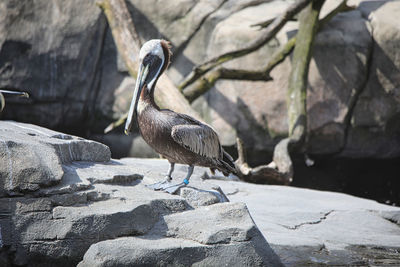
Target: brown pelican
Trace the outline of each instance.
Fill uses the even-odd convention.
[[[170,63],[170,58],[171,54],[168,42],[161,40],[150,40],[143,45],[139,54],[139,68],[134,93],[125,127],[125,133],[128,134],[135,119],[137,120],[138,126],[141,134],[144,139],[156,152],[160,154],[169,161],[170,165],[165,181],[148,186],[156,190],[163,190],[173,194],[180,188],[187,185],[194,169],[194,165],[208,167],[214,172],[216,168],[221,171],[226,176],[230,173],[236,173],[232,158],[229,154],[224,151],[220,144],[218,136],[214,130],[209,126],[187,115],[178,113],[167,109],[160,109],[156,104],[154,100],[154,92],[156,83],[158,79]],[[185,164],[189,166],[187,174],[182,183],[174,184],[171,183],[175,163]]]

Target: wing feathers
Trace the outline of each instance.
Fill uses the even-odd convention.
[[[209,127],[205,125],[177,125],[173,126],[171,135],[174,141],[182,145],[186,148],[199,155],[211,158],[217,159],[221,158],[222,149],[221,148],[217,134]]]

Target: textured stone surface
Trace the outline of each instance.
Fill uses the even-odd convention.
[[[249,242],[242,242],[230,244],[225,244],[214,246],[210,249],[210,246],[202,245],[196,242],[184,239],[168,238],[157,240],[150,238],[125,237],[113,240],[100,242],[91,246],[85,255],[83,261],[78,264],[79,267],[90,266],[216,266],[222,266],[226,265],[233,266],[282,266],[278,261],[266,261],[261,257],[257,247],[253,247]],[[265,257],[270,255],[261,255]]]
[[[20,120],[50,127],[77,127],[85,120],[91,106],[89,104],[96,96],[96,88],[98,81],[98,65],[99,55],[102,49],[102,41],[106,26],[106,22],[99,9],[92,0],[56,1],[15,1],[7,0],[0,3],[0,14],[2,18],[0,22],[0,87],[9,87],[28,92],[31,96],[31,100],[14,100],[18,103],[7,102],[7,110],[4,111],[7,118]]]
[[[400,265],[399,253],[400,249],[400,229],[399,224],[400,208],[377,203],[377,202],[340,193],[328,192],[282,186],[258,185],[226,180],[204,180],[207,169],[196,167],[190,185],[195,188],[220,187],[232,204],[245,203],[249,210],[252,218],[271,246],[285,265],[289,266],[330,264],[331,265]],[[199,222],[192,222],[184,216],[187,212],[195,214],[206,212],[207,206],[196,210],[166,216],[163,222],[156,225],[154,231],[166,232],[170,236],[178,236],[187,231],[192,240],[201,240],[205,243],[212,242],[207,240],[223,240],[211,230],[201,234],[195,226],[210,223],[218,229],[218,222],[224,225],[224,220],[218,215],[214,215],[212,223],[204,220],[202,215],[195,216]],[[135,159],[131,158],[120,160],[128,164],[137,166],[141,172],[147,170],[148,177],[152,177],[159,173],[159,179],[162,179],[162,173],[168,168],[168,164],[165,160],[143,159]],[[247,216],[240,216],[231,221],[231,233],[237,233],[234,238],[240,238],[252,233],[251,227]],[[174,173],[173,178],[179,181],[186,171],[185,167],[178,165]],[[168,220],[173,217],[180,218],[177,225]],[[147,180],[145,175],[144,182],[153,183],[152,179]],[[238,228],[234,222],[241,222]],[[174,226],[166,230],[167,225]]]
[[[374,42],[369,74],[366,86],[355,108],[352,120],[352,126],[350,132],[348,155],[353,156],[360,150],[363,149],[366,156],[375,157],[391,157],[399,155],[400,145],[400,126],[399,124],[400,112],[400,28],[397,17],[400,11],[400,2],[396,1],[366,1],[359,4],[363,16],[369,19],[373,33]]]
[[[345,132],[351,105],[354,100],[351,96],[362,90],[365,83],[367,68],[367,59],[370,53],[372,41],[368,23],[361,15],[360,11],[354,11],[338,16],[320,30],[316,38],[313,56],[310,66],[308,100],[307,98],[310,134],[309,151],[313,153],[322,154],[339,152],[343,147],[346,139]],[[194,105],[211,125],[221,134],[222,142],[227,145],[233,145],[236,141],[236,136],[240,136],[244,141],[246,146],[256,150],[272,150],[277,141],[287,133],[286,91],[291,59],[287,59],[271,73],[274,80],[269,82],[247,82],[219,81],[213,90],[209,91],[205,96],[197,100]],[[241,48],[261,34],[255,27],[250,29],[250,25],[268,18],[272,18],[281,13],[290,4],[285,1],[275,1],[257,6],[248,7],[218,23],[213,32],[209,49],[208,58],[215,56],[221,52]],[[250,69],[261,68],[270,56],[294,34],[297,23],[289,22],[278,36],[261,49],[241,59],[230,62],[226,65],[233,68],[241,68],[248,65]],[[234,43],[228,37],[232,35],[234,31],[237,38]],[[244,21],[244,17],[250,18]]]
[[[272,186],[256,185],[239,182],[232,182],[212,180],[212,183],[218,184],[226,194],[231,202],[245,202],[253,218],[262,233],[267,236],[270,244],[286,266],[313,265],[325,264],[330,265],[383,265],[400,265],[400,258],[397,254],[400,250],[400,228],[398,222],[400,214],[400,208],[381,204],[376,202],[339,193],[327,192],[280,186]]]
[[[163,180],[168,167],[167,160],[137,160],[133,159],[111,160],[109,148],[99,143],[63,134],[37,126],[3,120],[0,124],[0,138],[5,146],[0,154],[3,158],[0,162],[12,162],[5,168],[1,167],[0,224],[0,262],[2,266],[20,265],[35,266],[75,266],[83,259],[79,266],[130,266],[140,264],[167,266],[175,264],[213,266],[230,263],[236,266],[250,266],[281,265],[280,261],[254,223],[245,205],[241,203],[223,203],[229,201],[216,184],[202,182],[201,177],[205,170],[201,168],[193,177],[192,187],[185,188],[179,196],[150,190],[145,185]],[[177,165],[174,182],[178,183],[184,176],[185,168]],[[62,152],[70,147],[70,153],[67,158]],[[19,144],[26,152],[14,151]],[[34,157],[27,157],[27,151],[33,151]],[[34,173],[25,170],[35,169]]]
[[[108,147],[102,144],[77,137],[64,134],[33,125],[13,122],[11,121],[0,121],[0,195],[8,194],[12,195],[27,191],[35,191],[44,186],[49,186],[60,182],[64,173],[62,165],[74,161],[110,161],[110,151]]]
[[[196,167],[190,185],[196,188],[203,188],[219,186],[235,208],[228,214],[235,214],[244,211],[239,207],[245,203],[249,210],[252,218],[271,246],[286,266],[319,265],[325,264],[332,265],[395,265],[400,265],[400,229],[399,224],[400,208],[377,203],[377,202],[340,193],[328,192],[282,186],[259,185],[219,179],[208,180],[204,174],[208,169]],[[167,236],[179,236],[187,232],[191,240],[201,240],[202,243],[223,242],[223,236],[219,236],[218,226],[227,224],[227,213],[217,213],[209,223],[202,214],[207,213],[214,214],[218,209],[212,211],[206,209],[210,206],[205,206],[192,211],[186,211],[181,213],[167,215],[163,221],[157,223],[153,231],[165,232]],[[134,165],[144,171],[147,169],[148,176],[160,176],[168,168],[168,164],[165,160],[137,159],[130,158],[121,160],[130,165]],[[230,236],[241,240],[247,236],[251,236],[253,232],[249,217],[243,212],[243,216],[236,216],[229,223]],[[178,164],[173,176],[174,180],[185,175],[186,168]],[[208,230],[204,232],[198,230],[198,225],[208,225],[213,224],[213,230]],[[192,222],[184,216],[189,213],[196,214],[196,221]],[[145,174],[144,182],[153,183],[152,179],[147,180]],[[179,221],[171,221],[171,218],[179,218]],[[223,208],[222,204],[214,204],[218,207]],[[95,256],[89,256],[91,261]],[[93,255],[94,251],[89,252]]]

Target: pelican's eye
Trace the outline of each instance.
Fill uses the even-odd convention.
[[[154,80],[157,76],[161,69],[162,65],[162,59],[156,55],[151,54],[147,54],[143,60],[143,66],[147,66],[148,68],[148,74],[146,78],[146,83],[150,85],[151,85]]]

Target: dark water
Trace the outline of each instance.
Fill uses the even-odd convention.
[[[313,158],[315,163],[311,168],[305,165],[303,157],[296,157],[294,161],[295,174],[292,186],[322,190],[341,192],[364,198],[373,199],[381,203],[391,205],[400,206],[400,158],[380,160],[372,159],[360,159],[338,158],[327,157]]]

